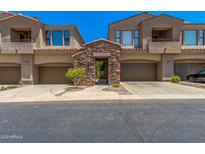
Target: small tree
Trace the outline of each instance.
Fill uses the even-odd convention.
[[[104,62],[102,61],[96,61],[95,70],[96,68],[96,75],[98,79],[101,79],[102,74],[103,75],[102,71],[103,73],[103,68]]]
[[[69,79],[73,81],[75,87],[77,87],[80,83],[81,81],[85,80],[86,72],[85,74],[85,69],[80,67],[76,68],[72,68],[68,69],[68,70],[65,74],[65,76]]]

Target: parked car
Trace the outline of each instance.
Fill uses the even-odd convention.
[[[195,74],[190,74],[187,76],[187,80],[193,82],[205,82],[205,70],[202,70],[197,73]]]

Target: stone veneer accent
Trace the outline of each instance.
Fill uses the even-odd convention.
[[[120,60],[119,62],[120,55],[121,45],[118,44],[107,40],[102,39],[90,43],[88,44],[83,45],[83,49],[79,52],[78,53],[73,55],[74,59],[74,67],[81,67],[85,68],[86,72],[86,80],[80,84],[83,84],[81,85],[91,86],[95,85],[95,64],[96,58],[108,58],[108,84],[120,83]]]

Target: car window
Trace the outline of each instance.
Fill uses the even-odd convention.
[[[199,74],[204,75],[205,75],[205,70],[204,70],[199,73]]]

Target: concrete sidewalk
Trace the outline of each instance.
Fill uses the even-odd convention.
[[[71,85],[35,85],[25,86],[18,88],[10,90],[0,92],[0,102],[33,102],[56,101],[68,101],[91,100],[127,100],[150,99],[205,99],[205,90],[201,88],[197,88],[188,86],[169,83],[159,82],[155,84],[151,83],[132,83],[130,84],[126,83],[122,83],[125,89],[127,89],[132,95],[119,95],[117,92],[105,91],[103,89],[109,86],[104,85],[98,85],[91,87],[78,91],[69,91],[68,89],[72,87]]]

